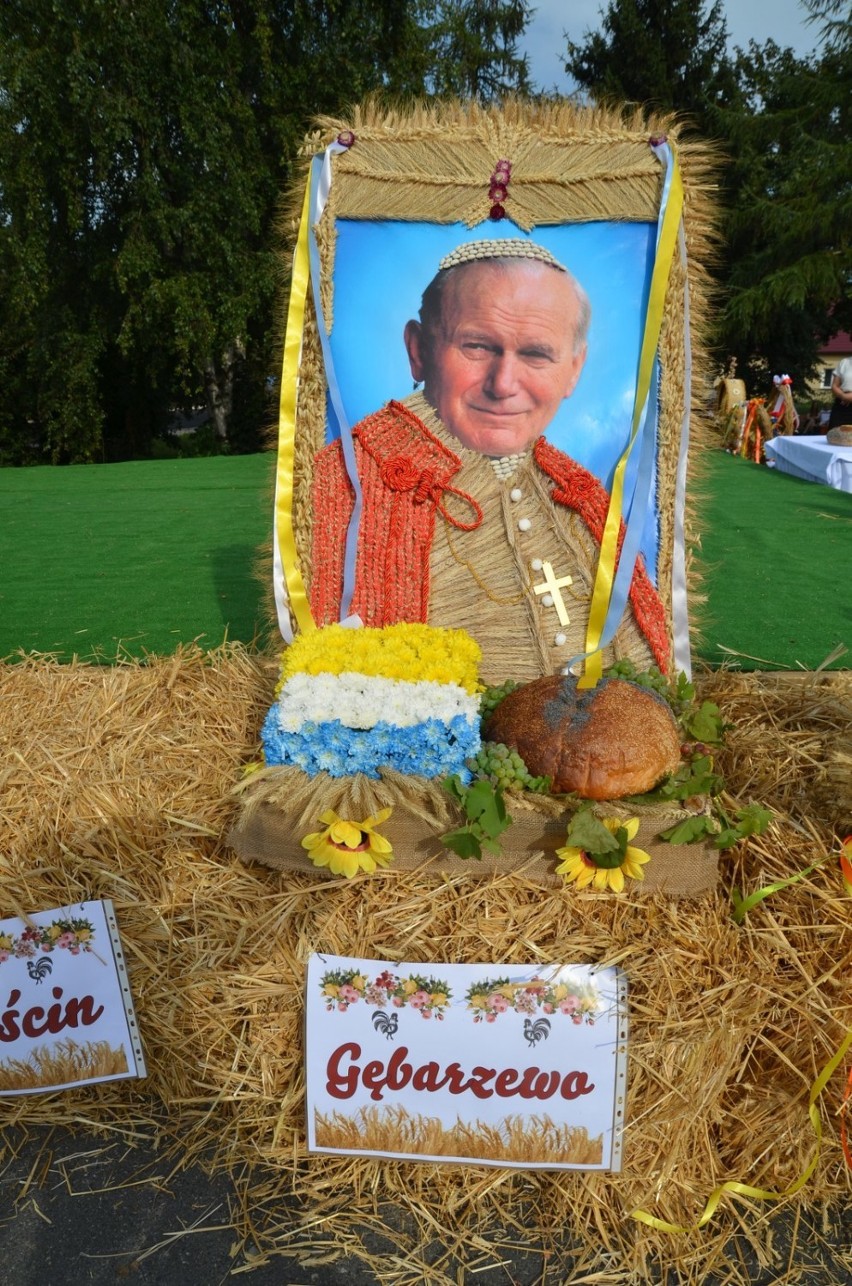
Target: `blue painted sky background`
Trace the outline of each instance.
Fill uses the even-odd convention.
[[[613,466],[628,438],[654,231],[652,224],[596,223],[537,229],[533,239],[507,223],[499,225],[499,237],[533,240],[547,248],[577,277],[589,295],[592,307],[588,357],[573,396],[565,401],[548,434],[549,439],[609,483]],[[352,424],[392,397],[405,397],[413,385],[403,341],[404,324],[418,314],[422,292],[443,256],[459,244],[494,235],[495,224],[470,230],[461,225],[342,221],[338,222],[332,352],[345,407]]]
[[[589,295],[592,311],[587,360],[573,395],[564,401],[546,436],[610,487],[614,468],[629,439],[636,375],[655,235],[654,224],[602,222],[537,228],[532,238],[507,222],[477,226],[339,220],[334,275],[334,317],[331,346],[336,375],[350,426],[392,398],[404,398],[412,389],[412,379],[403,342],[404,324],[418,314],[422,293],[442,257],[459,244],[487,237],[528,239],[544,245],[577,277]],[[641,544],[650,570],[656,565],[656,514],[650,512]],[[628,496],[639,453],[634,451],[627,477]]]

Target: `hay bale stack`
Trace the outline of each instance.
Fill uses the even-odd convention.
[[[229,1170],[243,1191],[232,1215],[236,1232],[262,1255],[360,1254],[384,1281],[392,1263],[363,1248],[364,1229],[378,1228],[410,1265],[395,1281],[443,1282],[452,1252],[470,1265],[496,1261],[507,1243],[552,1253],[551,1268],[578,1243],[589,1270],[603,1272],[613,1258],[644,1281],[651,1265],[676,1265],[688,1280],[701,1281],[739,1220],[729,1197],[699,1239],[674,1238],[625,1217],[637,1206],[670,1221],[694,1224],[714,1184],[729,1178],[781,1191],[799,1177],[815,1147],[807,1110],[808,1088],[852,1024],[850,906],[833,859],[733,925],[727,892],[692,902],[616,897],[566,889],[552,893],[511,874],[484,882],[392,871],[329,886],[303,876],[244,866],[224,846],[241,764],[256,754],[256,734],[274,682],[274,667],[239,647],[105,669],[34,659],[0,670],[0,735],[3,769],[0,828],[5,914],[109,895],[116,904],[150,1070],[149,1080],[0,1102],[5,1122],[111,1126],[131,1136],[156,1134],[181,1165],[199,1158]],[[622,1175],[545,1174],[305,1156],[301,1034],[305,960],[315,950],[412,960],[618,962],[628,973],[631,995],[630,1099]],[[799,682],[723,673],[702,681],[702,696],[719,701],[734,727],[723,763],[733,801],[759,800],[778,811],[770,832],[724,860],[724,886],[748,890],[793,873],[832,849],[849,804],[834,793],[833,754],[849,721],[852,683],[845,673],[809,677]],[[821,1202],[848,1195],[849,1181],[838,1140],[839,1072],[820,1104],[825,1136],[821,1161],[798,1201]],[[762,1214],[757,1206],[742,1224],[764,1260],[769,1252]],[[307,1218],[296,1228],[280,1203],[295,1192]]]

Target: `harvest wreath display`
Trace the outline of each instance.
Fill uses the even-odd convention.
[[[459,114],[452,135],[426,117],[364,116],[307,140],[305,185],[294,201],[295,248],[281,379],[272,581],[277,625],[286,644],[278,689],[262,729],[263,756],[240,787],[241,810],[229,838],[243,860],[343,878],[417,866],[478,875],[517,869],[546,883],[615,894],[639,888],[691,896],[714,888],[719,849],[766,825],[760,808],[729,816],[713,758],[723,735],[719,714],[693,702],[687,600],[687,478],[696,319],[703,280],[686,247],[701,253],[703,234],[688,170],[697,160],[663,134],[574,129],[517,104],[496,115]]]

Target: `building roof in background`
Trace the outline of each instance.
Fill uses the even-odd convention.
[[[845,332],[836,332],[820,349],[820,354],[848,353],[852,350],[852,336]]]

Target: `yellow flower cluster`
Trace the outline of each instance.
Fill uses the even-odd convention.
[[[337,674],[349,672],[411,682],[424,681],[456,684],[472,695],[483,689],[477,674],[482,652],[474,639],[464,630],[439,628],[417,623],[400,623],[383,628],[352,628],[334,625],[299,636],[283,654],[283,666],[278,690],[295,674]]]

